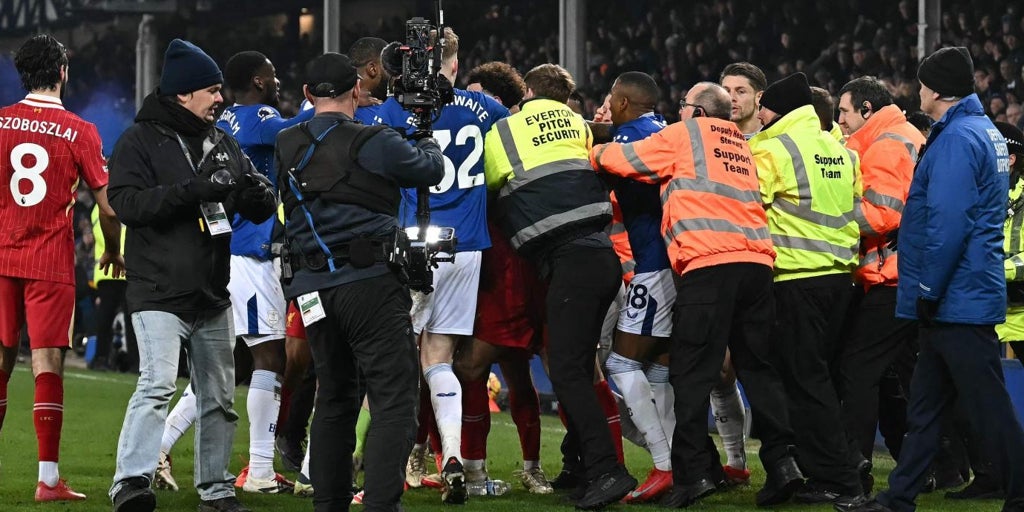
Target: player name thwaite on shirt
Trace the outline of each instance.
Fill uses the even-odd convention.
[[[78,136],[78,132],[70,128],[64,128],[61,124],[53,122],[36,120],[31,120],[18,117],[0,117],[0,129],[9,130],[17,130],[38,133],[60,137],[72,142],[76,140]]]

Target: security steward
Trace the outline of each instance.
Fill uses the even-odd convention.
[[[682,120],[638,142],[598,145],[591,152],[591,161],[596,170],[646,183],[660,184],[663,209],[661,228],[676,278],[677,293],[670,346],[671,381],[675,394],[676,424],[672,449],[673,490],[660,502],[664,507],[686,507],[715,492],[717,482],[723,478],[718,452],[706,432],[710,390],[718,383],[727,347],[731,352],[738,376],[746,389],[762,444],[760,456],[767,473],[766,486],[756,494],[759,507],[783,503],[804,482],[790,450],[793,441],[781,378],[769,361],[773,347],[771,333],[773,318],[772,267],[775,254],[758,192],[757,172],[743,135],[731,119],[731,96],[720,85],[704,81],[691,88],[685,97]]]
[[[798,440],[797,457],[809,483],[794,496],[795,502],[853,504],[863,501],[862,486],[846,440],[838,399],[829,368],[836,351],[853,290],[851,275],[857,264],[860,233],[855,215],[861,194],[857,157],[822,129],[812,103],[812,94],[804,73],[795,73],[769,86],[762,96],[759,116],[765,128],[750,141],[770,230],[777,255],[775,263],[775,293],[778,309],[775,337],[794,430]]]
[[[839,94],[839,125],[847,136],[846,147],[858,153],[864,190],[862,200],[855,212],[861,235],[859,263],[854,275],[858,288],[841,349],[837,386],[851,454],[857,464],[865,494],[871,492],[870,462],[874,448],[877,423],[892,454],[896,460],[906,431],[905,400],[887,400],[884,408],[880,408],[880,384],[892,368],[903,388],[908,390],[917,349],[917,327],[915,322],[896,318],[897,252],[889,247],[888,236],[898,229],[919,151],[925,138],[906,118],[883,83],[876,78],[865,75],[844,85]]]
[[[315,106],[315,117],[278,134],[275,156],[286,217],[285,232],[289,247],[283,254],[291,262],[282,268],[285,296],[296,299],[306,330],[319,383],[311,435],[317,447],[310,459],[310,476],[314,489],[314,511],[348,510],[351,499],[352,465],[337,462],[351,460],[359,406],[356,372],[364,374],[368,397],[374,407],[373,428],[364,448],[366,480],[364,504],[367,510],[399,510],[405,462],[411,449],[416,423],[418,360],[410,320],[411,299],[400,261],[392,256],[402,253],[402,236],[396,229],[401,187],[435,186],[444,176],[441,150],[428,131],[417,133],[415,148],[391,128],[365,126],[352,119],[361,94],[360,78],[347,56],[328,52],[310,62],[303,95]]]
[[[596,351],[604,318],[621,284],[621,267],[605,229],[612,217],[608,193],[587,159],[592,142],[592,134],[584,121],[564,104],[576,86],[567,70],[555,64],[543,64],[532,69],[523,77],[528,90],[521,111],[496,123],[485,137],[485,175],[488,189],[499,190],[496,217],[516,252],[536,263],[548,285],[546,299],[549,368],[554,391],[568,418],[568,428],[577,434],[588,486],[576,506],[582,509],[597,509],[620,500],[638,483],[618,461],[608,425],[593,387]]]

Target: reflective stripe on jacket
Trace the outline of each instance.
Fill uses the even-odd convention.
[[[592,135],[584,120],[563,103],[540,97],[526,101],[520,112],[498,121],[486,134],[484,146],[485,177],[489,189],[499,189],[495,220],[509,236],[512,246],[523,256],[536,256],[573,240],[604,229],[611,219],[611,209],[606,188],[594,172],[587,157],[592,141]]]
[[[859,232],[855,212],[861,193],[859,165],[856,153],[847,150],[831,136],[820,129],[820,124],[812,106],[808,105],[790,112],[750,140],[761,188],[761,199],[767,207],[768,222],[777,255],[775,269],[776,281],[852,272],[858,261]]]
[[[612,207],[612,220],[609,235],[616,253],[619,257],[622,268],[623,280],[627,286],[635,275],[636,260],[634,260],[631,246],[629,241],[629,237],[623,222],[623,215],[619,206],[613,190],[610,195],[610,199]]]
[[[649,183],[661,183],[661,198],[663,207],[662,230],[674,270],[679,274],[700,268],[730,263],[749,262],[771,266],[775,256],[767,226],[767,219],[760,202],[756,172],[751,154],[742,134],[733,122],[718,119],[700,117],[671,125],[643,140],[631,143],[612,143],[596,146],[591,152],[590,157],[595,169],[631,179]]]
[[[852,134],[847,141],[847,148],[856,151],[861,155],[860,162],[864,191],[862,200],[856,212],[862,238],[860,261],[855,277],[857,282],[866,288],[876,285],[896,286],[897,280],[897,254],[887,248],[886,234],[898,228],[919,152],[925,140],[920,131],[908,122],[900,109],[895,105],[888,105],[873,113],[859,130]]]

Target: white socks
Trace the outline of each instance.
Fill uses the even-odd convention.
[[[249,419],[249,476],[261,480],[272,480],[275,476],[273,465],[274,457],[274,446],[276,426],[281,403],[280,391],[281,387],[281,377],[273,372],[266,370],[254,370],[251,380],[247,397],[247,407]]]
[[[451,364],[442,363],[433,365],[424,369],[423,373],[430,392],[430,397],[442,443],[442,465],[446,464],[450,457],[455,457],[461,461],[462,392],[460,383],[453,372]]]
[[[670,453],[669,444],[662,426],[650,384],[642,369],[642,363],[628,359],[612,351],[606,363],[609,376],[621,393],[629,409],[631,419],[644,436],[656,468],[663,471],[671,470]]]
[[[723,446],[727,456],[727,465],[735,469],[746,469],[746,459],[744,439],[745,409],[736,383],[732,382],[728,384],[720,383],[712,391],[710,397],[711,408],[715,418],[716,428],[722,440]]]
[[[50,461],[40,461],[38,469],[38,481],[42,482],[46,485],[50,487],[56,486],[59,480],[58,463]]]
[[[676,421],[674,410],[674,391],[669,382],[669,367],[652,362],[649,366],[646,372],[647,379],[651,387],[662,428],[670,448],[672,443]]]
[[[165,422],[165,427],[161,444],[161,451],[165,453],[170,453],[175,444],[185,432],[189,429],[196,419],[196,399],[189,383],[174,407],[169,414]]]

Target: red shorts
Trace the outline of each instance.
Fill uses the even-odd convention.
[[[524,349],[537,353],[544,345],[545,335],[545,307],[546,287],[540,280],[535,266],[518,255],[512,247],[503,232],[489,222],[489,229],[492,247],[482,252],[480,284],[474,333],[474,337],[492,345]]]
[[[0,276],[0,343],[5,347],[12,348],[18,346],[22,326],[27,325],[31,348],[69,348],[71,344],[71,329],[75,308],[75,285],[64,283]]]
[[[288,305],[286,319],[286,336],[303,339],[307,339],[305,328],[299,311],[294,300],[288,302]]]

